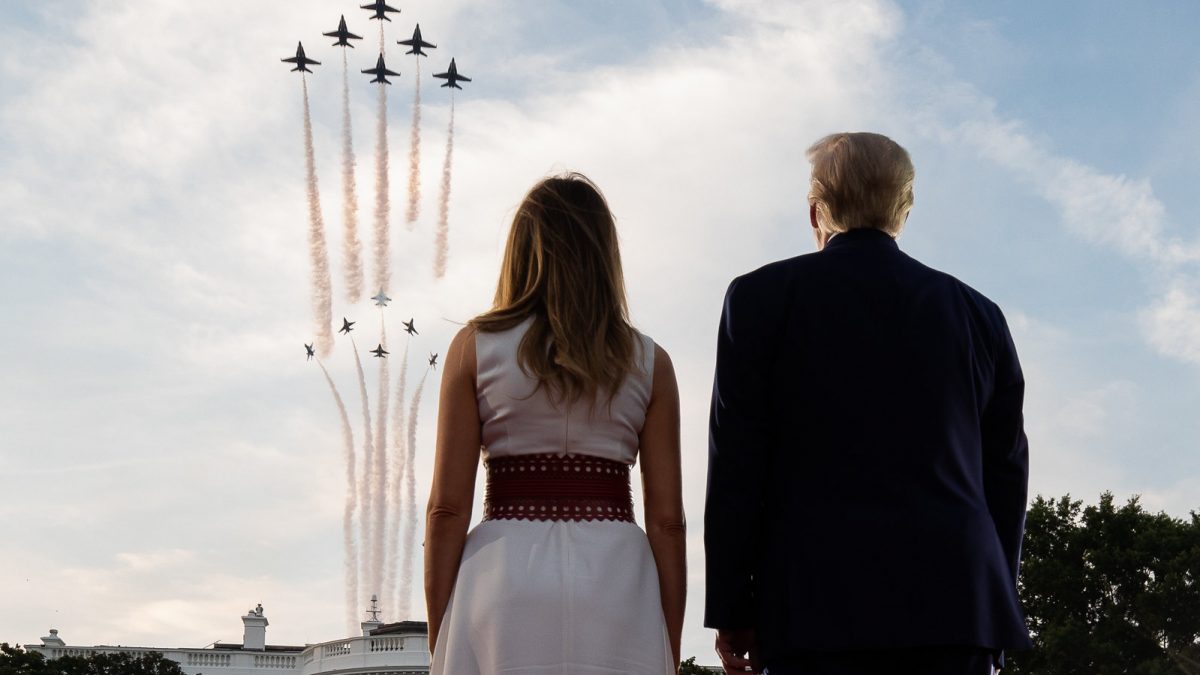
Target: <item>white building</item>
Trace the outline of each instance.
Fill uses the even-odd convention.
[[[92,653],[127,653],[134,656],[156,651],[179,664],[187,675],[426,675],[429,671],[430,658],[426,622],[406,621],[388,624],[378,621],[378,611],[373,609],[371,619],[362,623],[362,635],[313,645],[299,646],[269,645],[266,641],[266,629],[269,623],[260,604],[243,616],[244,638],[241,644],[218,643],[206,648],[176,648],[67,645],[55,628],[36,645],[25,645],[26,651],[42,653],[48,660],[68,655],[85,656]]]

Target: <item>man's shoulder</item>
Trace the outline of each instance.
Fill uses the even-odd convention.
[[[807,254],[766,264],[758,268],[735,277],[729,284],[725,298],[725,305],[727,310],[734,307],[760,312],[773,311],[788,296],[797,279],[804,273],[802,268],[806,266],[805,259],[810,258],[815,254]]]
[[[998,304],[983,293],[954,275],[927,265],[910,257],[911,261],[931,279],[954,290],[958,296],[969,306],[977,312],[984,315],[994,324],[1001,324],[1005,323],[1003,312]]]
[[[758,288],[778,285],[802,275],[819,261],[818,253],[808,253],[768,263],[734,278],[730,286],[746,286]]]

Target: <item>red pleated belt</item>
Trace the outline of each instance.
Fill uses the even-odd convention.
[[[513,519],[522,520],[570,520],[575,521],[608,520],[635,522],[630,487],[630,466],[621,462],[585,455],[561,455],[550,453],[495,457],[485,460],[487,480],[483,520]]]

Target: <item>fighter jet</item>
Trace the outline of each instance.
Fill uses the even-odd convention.
[[[283,62],[298,64],[290,71],[293,72],[299,71],[304,72],[313,72],[306,65],[320,65],[320,62],[307,58],[301,43],[298,42],[296,53],[294,57],[280,59]]]
[[[408,40],[397,41],[398,44],[411,47],[410,51],[404,52],[407,54],[414,54],[422,56],[429,56],[423,50],[423,48],[436,48],[436,45],[423,41],[419,24],[417,24],[413,34],[412,39]]]
[[[376,77],[370,81],[373,83],[380,82],[391,85],[391,83],[386,76],[400,76],[400,73],[392,71],[386,68],[383,54],[379,54],[376,67],[371,69],[365,69],[361,71],[366,74],[371,74]]]
[[[458,74],[454,57],[452,60],[448,71],[443,73],[435,74],[434,77],[448,80],[442,87],[449,87],[463,89],[456,83],[459,81],[470,82],[471,79]]]
[[[356,322],[352,322],[345,318],[343,320],[343,327],[337,332],[347,334],[353,330],[352,327]]]
[[[385,20],[390,22],[392,20],[385,14],[388,12],[400,13],[399,9],[390,6],[383,0],[377,0],[371,3],[360,6],[363,9],[374,11],[375,15],[370,18],[374,20]]]
[[[374,295],[371,299],[375,301],[376,306],[386,307],[387,303],[391,301],[390,297],[386,296],[382,287],[380,291],[375,297]]]
[[[338,38],[333,46],[355,47],[349,40],[361,40],[362,37],[349,32],[344,15],[342,15],[337,30],[330,32],[324,33],[325,36]]]
[[[415,335],[419,334],[414,325],[414,319],[410,318],[408,322],[401,322],[405,327],[405,331],[410,335]]]
[[[307,355],[307,360],[311,361],[311,360],[315,354],[313,344],[304,344]]]
[[[375,349],[370,351],[377,358],[385,358],[390,353],[383,349],[381,344]]]
[[[437,362],[438,354],[432,352],[429,361],[429,365],[432,369],[437,367]]]

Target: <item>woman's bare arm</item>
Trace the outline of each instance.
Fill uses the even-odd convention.
[[[645,516],[645,527],[658,572],[662,604],[676,667],[680,659],[680,645],[686,598],[686,525],[681,493],[680,420],[678,387],[672,363],[666,351],[656,344],[652,391],[640,440],[640,459],[643,481]]]
[[[425,566],[425,589],[429,634],[429,649],[433,653],[441,622],[454,587],[470,522],[474,488],[481,444],[481,429],[476,396],[475,330],[468,326],[458,333],[448,349],[444,363],[439,406],[436,448],[433,479],[427,510],[424,556]]]

